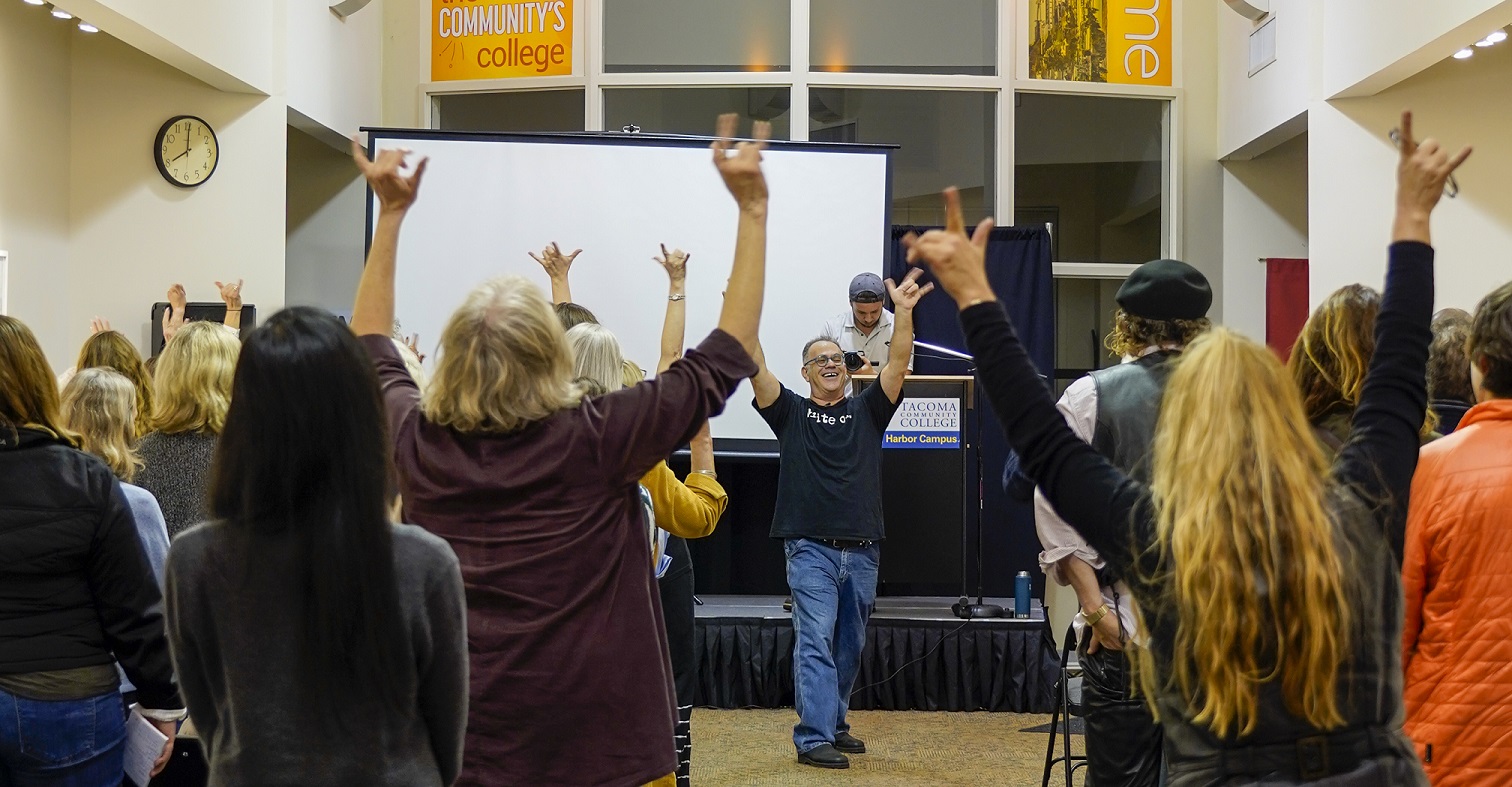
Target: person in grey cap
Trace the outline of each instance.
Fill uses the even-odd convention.
[[[894,327],[894,315],[883,307],[884,286],[879,274],[864,272],[854,276],[849,286],[850,308],[825,322],[817,335],[835,337],[843,352],[859,352],[864,362],[855,374],[874,374],[887,364]],[[913,356],[910,355],[908,369],[913,368]]]
[[[1137,267],[1116,294],[1115,326],[1105,344],[1123,362],[1094,372],[1070,384],[1057,406],[1075,433],[1126,472],[1148,483],[1147,457],[1151,452],[1161,397],[1173,361],[1195,336],[1210,326],[1206,316],[1213,296],[1207,279],[1191,265],[1175,260],[1156,260]],[[1088,787],[1153,787],[1160,782],[1163,735],[1142,698],[1134,694],[1126,649],[1140,644],[1129,640],[1135,629],[1135,612],[1129,589],[1122,577],[1113,576],[1100,557],[1037,491],[1035,495],[1036,527],[1044,550],[1038,559],[1047,576],[1076,590],[1080,609],[1073,621],[1083,673],[1083,695]]]

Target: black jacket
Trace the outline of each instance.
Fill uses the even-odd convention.
[[[174,678],[164,627],[161,592],[141,547],[130,509],[112,472],[96,458],[66,445],[46,432],[0,425],[0,674],[16,674],[78,668],[118,661],[138,691],[138,702],[147,709],[175,709],[183,707]]]

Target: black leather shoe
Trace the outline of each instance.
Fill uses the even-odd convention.
[[[837,750],[846,754],[862,754],[866,753],[866,746],[864,742],[848,733],[838,733],[835,737],[833,746]]]
[[[831,744],[824,743],[806,752],[798,753],[798,763],[823,768],[832,769],[847,769],[850,764],[849,759],[834,748]]]

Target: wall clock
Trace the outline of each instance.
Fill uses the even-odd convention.
[[[157,133],[154,145],[154,158],[160,174],[173,185],[185,188],[197,187],[207,181],[215,171],[219,159],[218,141],[214,131],[206,121],[195,116],[181,115],[169,119]]]

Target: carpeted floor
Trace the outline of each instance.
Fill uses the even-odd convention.
[[[692,776],[695,787],[838,784],[874,786],[973,785],[1039,786],[1047,742],[1046,732],[1023,732],[1032,726],[1047,730],[1048,715],[993,713],[946,713],[898,711],[854,711],[849,716],[853,733],[867,743],[869,754],[852,756],[850,770],[832,771],[797,764],[790,731],[797,718],[792,709],[715,710],[695,709],[693,717],[694,746]],[[1081,736],[1073,736],[1073,751],[1081,753]],[[1060,771],[1052,784],[1065,784]]]

